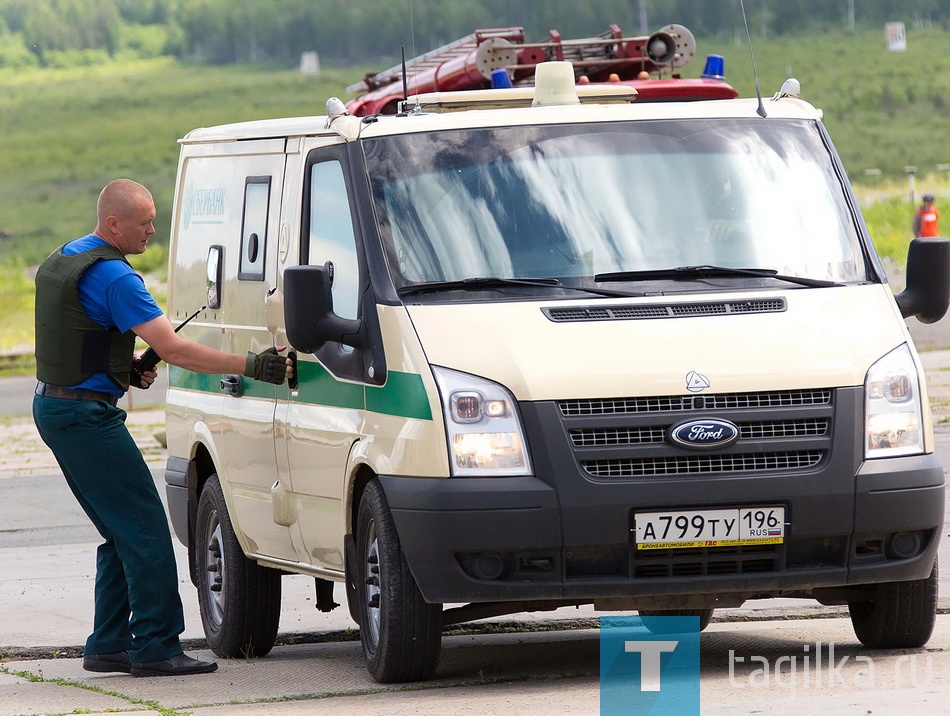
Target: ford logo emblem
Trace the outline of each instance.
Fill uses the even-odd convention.
[[[668,434],[670,440],[675,444],[685,448],[702,449],[712,449],[725,447],[738,440],[740,433],[739,427],[730,421],[714,418],[691,420],[671,427]]]

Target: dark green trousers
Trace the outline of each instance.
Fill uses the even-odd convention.
[[[183,611],[178,589],[177,568],[166,514],[150,471],[125,424],[126,411],[99,401],[81,401],[35,396],[32,413],[41,437],[54,453],[70,489],[105,541],[98,547],[95,592],[94,631],[85,643],[86,654],[102,654],[129,650],[132,662],[162,661],[182,652],[178,637],[184,629]]]

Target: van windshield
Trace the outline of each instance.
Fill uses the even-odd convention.
[[[867,270],[855,225],[830,154],[814,121],[709,119],[489,128],[400,135],[364,141],[364,152],[381,233],[397,289],[435,282],[458,282],[473,278],[556,279],[565,286],[605,286],[710,275],[673,270],[684,267],[708,266],[757,269],[782,275],[842,283],[867,281]],[[759,281],[739,272],[718,272],[741,281]]]

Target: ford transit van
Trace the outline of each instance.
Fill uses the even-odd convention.
[[[283,386],[169,368],[167,491],[175,532],[187,548],[209,645],[219,656],[266,655],[277,637],[282,574],[314,576],[319,609],[345,601],[358,628],[370,673],[381,682],[424,680],[437,669],[442,626],[498,615],[579,605],[643,615],[696,615],[705,626],[715,609],[771,597],[801,597],[849,607],[856,635],[868,647],[917,647],[929,640],[936,612],[937,552],[944,512],[944,474],[935,452],[926,384],[904,317],[936,322],[947,310],[950,256],[944,239],[917,239],[909,249],[906,290],[894,296],[820,112],[788,90],[763,103],[743,99],[637,104],[633,89],[560,82],[559,62],[538,71],[537,87],[421,95],[409,98],[396,115],[356,117],[331,98],[326,116],[278,119],[196,129],[182,139],[171,234],[168,311],[174,325],[206,306],[182,331],[190,339],[237,354],[287,344],[296,362],[296,380]]]

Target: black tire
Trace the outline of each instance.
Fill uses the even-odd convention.
[[[263,567],[245,556],[235,535],[217,475],[212,475],[203,488],[198,505],[195,533],[195,543],[200,613],[208,645],[217,656],[231,658],[250,658],[263,656],[270,652],[276,640],[280,615],[281,577],[278,571]]]
[[[360,574],[355,536],[347,535],[344,539],[345,581],[345,595],[350,616],[353,621],[359,626],[361,617],[359,596]]]
[[[357,523],[357,553],[359,561],[356,570],[359,580],[360,635],[368,670],[375,680],[382,683],[410,682],[429,678],[437,668],[441,647],[441,605],[426,604],[404,558],[385,495],[378,481],[373,479],[367,486],[360,501]]]
[[[868,586],[870,598],[849,602],[849,610],[854,632],[861,643],[870,648],[892,649],[922,647],[931,637],[935,623],[938,589],[938,565],[936,559],[929,578],[909,581],[880,583]]]
[[[659,619],[655,617],[690,617],[694,616],[699,618],[699,632],[705,630],[712,618],[714,612],[713,608],[701,609],[657,610],[639,610],[638,613],[643,624],[651,633],[656,634],[672,633],[668,625],[664,619]]]

